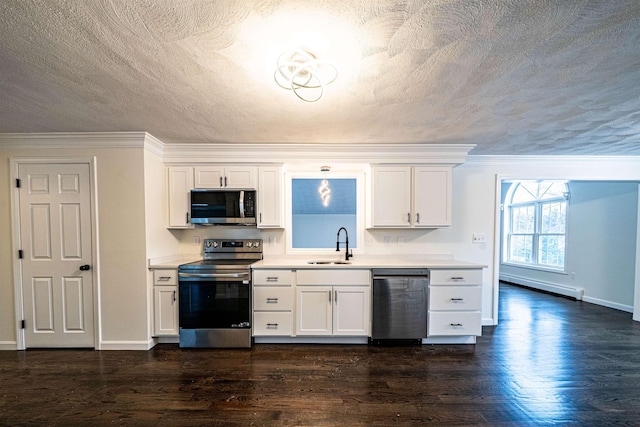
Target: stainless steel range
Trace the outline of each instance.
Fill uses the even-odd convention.
[[[179,343],[180,347],[210,348],[215,347],[224,348],[251,347],[251,264],[262,259],[262,239],[238,240],[216,239],[205,239],[203,246],[203,260],[179,266],[178,272],[179,282]]]

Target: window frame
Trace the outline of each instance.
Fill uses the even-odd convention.
[[[512,266],[556,273],[568,274],[567,263],[567,252],[569,209],[570,194],[567,181],[549,180],[537,180],[536,183],[553,182],[558,182],[563,184],[565,188],[563,195],[550,198],[539,199],[523,202],[511,203],[513,197],[521,184],[532,181],[525,180],[520,181],[514,181],[508,189],[504,207],[507,213],[504,217],[503,232],[503,249],[502,264]],[[564,236],[563,265],[558,267],[540,263],[539,254],[541,243],[541,238],[547,236]],[[544,206],[554,204],[560,202],[564,203],[564,233],[560,233],[542,232],[543,218],[542,210]],[[534,209],[533,220],[533,233],[513,233],[513,220],[514,208],[527,207],[531,205]],[[520,261],[516,261],[511,259],[512,236],[531,236],[532,242],[531,249],[532,253],[531,256],[532,262]]]
[[[287,229],[286,238],[286,253],[294,255],[323,255],[329,257],[338,257],[337,253],[335,249],[321,248],[294,248],[293,243],[292,212],[293,202],[292,181],[295,179],[356,179],[356,236],[349,235],[350,246],[349,249],[355,254],[363,254],[363,250],[365,230],[365,179],[366,175],[364,170],[338,169],[334,168],[331,172],[325,173],[319,171],[319,168],[309,168],[305,170],[298,171],[294,170],[290,171],[285,174],[285,206],[286,222],[290,225]],[[343,253],[345,245],[341,245],[340,252]],[[308,170],[318,170],[318,172],[311,172]],[[355,248],[352,242],[356,243]]]

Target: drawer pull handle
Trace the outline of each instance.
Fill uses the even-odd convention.
[[[278,298],[267,298],[266,301],[266,303],[276,303],[278,302]]]
[[[464,326],[460,323],[451,323],[450,325],[453,327],[461,327]]]
[[[451,280],[457,281],[464,280],[464,277],[460,276],[455,276],[450,278],[452,279]]]
[[[462,298],[451,298],[451,301],[457,302],[465,300]]]
[[[267,322],[266,327],[272,329],[277,329],[278,327],[278,323],[268,323]]]
[[[171,279],[171,276],[160,276],[159,278],[158,276],[158,281],[167,281]]]
[[[278,276],[271,276],[266,278],[267,282],[277,282],[278,280]]]

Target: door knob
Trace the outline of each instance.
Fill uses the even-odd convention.
[[[86,264],[79,267],[80,272],[81,271],[86,271],[91,269],[90,265]]]

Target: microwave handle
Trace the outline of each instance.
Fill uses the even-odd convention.
[[[244,190],[240,190],[239,199],[239,205],[240,217],[243,218],[245,217],[244,196]]]

